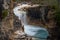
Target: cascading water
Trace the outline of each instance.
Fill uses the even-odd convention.
[[[30,7],[32,5],[25,4],[21,4],[23,5],[18,6],[13,9],[14,14],[20,19],[18,20],[21,20],[23,26],[24,24],[24,30],[27,35],[40,38],[47,38],[49,34],[48,33],[47,29],[37,26],[33,25],[28,25],[27,18],[26,19],[26,14],[27,12],[22,10],[22,8],[26,7]],[[35,6],[35,5],[34,4],[34,6]]]

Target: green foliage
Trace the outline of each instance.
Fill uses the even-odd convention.
[[[55,20],[57,21],[57,25],[60,26],[60,9],[58,9],[55,13]]]
[[[8,10],[3,10],[2,13],[2,18],[5,18],[8,14]]]

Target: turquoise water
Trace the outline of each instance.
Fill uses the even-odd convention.
[[[43,38],[41,39],[46,38],[50,35],[49,34],[47,30],[47,29],[41,27],[30,25],[24,25],[24,29],[26,30],[24,30],[27,35],[32,36],[38,38]]]

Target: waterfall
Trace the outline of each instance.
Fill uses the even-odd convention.
[[[26,13],[28,12],[22,10],[22,8],[27,7],[32,5],[25,4],[21,4],[23,5],[18,6],[13,9],[14,14],[20,19],[18,20],[21,20],[23,26],[24,24],[24,30],[27,35],[35,37],[43,38],[47,38],[49,34],[48,33],[47,29],[37,26],[32,25],[28,25],[26,17]],[[34,6],[35,6],[35,5],[34,4]]]
[[[13,10],[15,15],[20,19],[18,20],[21,20],[22,25],[27,24],[26,19],[26,14],[27,12],[22,10],[23,7],[28,6],[26,5],[23,4],[23,5],[15,7]]]

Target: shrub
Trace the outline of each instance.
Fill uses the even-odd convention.
[[[2,18],[5,18],[8,14],[8,10],[3,10],[2,13]]]

